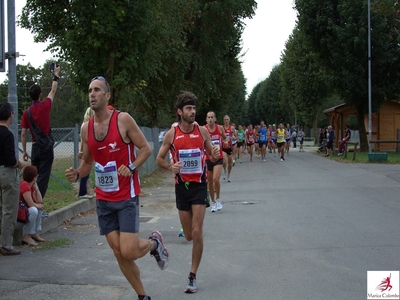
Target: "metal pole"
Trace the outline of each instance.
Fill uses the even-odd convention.
[[[18,102],[16,82],[16,60],[17,56],[16,49],[15,30],[16,32],[15,23],[15,0],[7,0],[7,9],[8,31],[8,51],[7,55],[8,63],[8,77],[9,81],[8,86],[8,102],[13,105],[14,111],[14,117],[11,125],[10,126],[10,131],[13,133],[15,141],[15,152],[18,159],[19,155],[19,151],[18,124]]]
[[[372,141],[372,96],[371,69],[371,26],[370,5],[370,0],[368,0],[368,108],[369,110],[368,121],[369,141]],[[369,153],[372,153],[372,144],[368,142],[369,146]]]

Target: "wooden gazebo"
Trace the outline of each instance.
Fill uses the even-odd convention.
[[[345,104],[340,104],[340,105],[324,110],[324,114],[328,115],[330,119],[330,124],[333,128],[335,131],[335,143],[334,141],[335,148],[338,148],[339,144],[339,139],[344,136],[344,132],[346,121],[347,118],[351,115],[357,115],[357,110],[353,107],[348,106]]]
[[[380,109],[379,113],[372,113],[372,140],[398,140],[397,134],[398,128],[400,131],[400,103],[393,101],[387,101]],[[344,136],[344,130],[347,118],[351,115],[357,115],[356,109],[345,104],[340,104],[340,105],[324,110],[324,114],[328,115],[330,119],[330,123],[335,131],[335,147],[338,147],[340,138]],[[378,150],[396,150],[397,143],[383,143],[378,145]],[[368,133],[368,115],[364,115],[366,130]]]

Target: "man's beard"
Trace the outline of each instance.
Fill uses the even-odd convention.
[[[190,116],[186,117],[185,115],[182,115],[182,120],[183,120],[188,123],[190,124],[194,123],[195,119],[194,117],[192,120]]]

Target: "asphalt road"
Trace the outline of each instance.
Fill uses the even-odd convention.
[[[242,164],[237,164],[233,169],[230,183],[222,182],[223,210],[214,214],[207,210],[204,228],[205,248],[200,268],[197,274],[198,292],[192,295],[182,293],[190,267],[191,253],[191,244],[178,237],[179,222],[176,211],[169,210],[152,212],[147,211],[141,224],[141,236],[146,238],[153,229],[161,231],[170,254],[170,266],[165,270],[160,272],[153,258],[148,255],[138,261],[145,287],[152,299],[170,300],[175,299],[274,299],[313,299],[367,299],[367,270],[400,270],[400,199],[400,165],[387,165],[341,164],[313,154],[295,152],[294,148],[284,163],[269,154],[266,164],[255,158],[251,163],[247,154]],[[75,220],[70,227],[62,226],[43,235],[46,239],[65,238],[73,240],[73,244],[65,248],[35,251],[24,247],[22,255],[14,257],[0,257],[0,296],[1,300],[22,299],[105,299],[136,299],[136,295],[122,275],[104,237],[99,236],[95,214]],[[173,185],[164,189],[165,197],[169,197],[173,192]],[[143,199],[143,206],[148,201],[159,201],[148,196]]]

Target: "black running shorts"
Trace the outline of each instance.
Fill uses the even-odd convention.
[[[208,200],[207,197],[207,183],[202,183],[190,182],[189,183],[185,183],[175,184],[176,203],[177,210],[188,211],[191,209],[191,205],[206,205]]]
[[[232,155],[233,151],[233,149],[231,148],[226,148],[228,149],[223,148],[222,150],[224,150],[222,151],[229,155]]]
[[[223,165],[223,159],[220,159],[215,162],[210,161],[212,160],[206,160],[207,168],[208,171],[212,172],[214,167],[214,166],[219,165]]]
[[[277,143],[277,147],[280,148],[285,145],[285,142],[279,142],[281,143]]]

